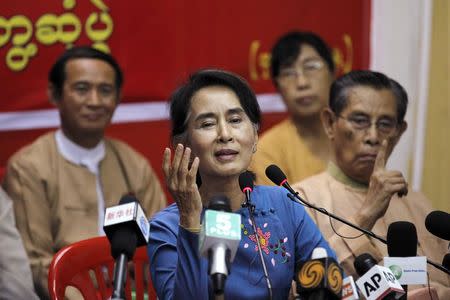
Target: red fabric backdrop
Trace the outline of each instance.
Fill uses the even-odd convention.
[[[220,1],[199,0],[181,1],[159,1],[137,0],[132,1],[92,0],[31,1],[1,0],[0,5],[0,79],[2,86],[0,97],[0,117],[9,112],[52,108],[46,96],[47,73],[55,58],[67,47],[84,44],[93,45],[112,53],[121,65],[125,75],[123,103],[164,101],[175,87],[191,72],[199,68],[218,67],[236,72],[247,79],[258,94],[275,92],[268,74],[270,48],[276,39],[282,34],[290,30],[311,30],[321,35],[334,48],[334,57],[340,73],[357,68],[366,68],[369,64],[370,2],[357,0],[331,1],[324,0],[308,1],[291,0],[279,1],[240,1],[236,0]],[[115,124],[108,129],[108,134],[125,140],[149,158],[156,171],[160,174],[161,154],[168,141],[169,123],[165,121]],[[0,166],[4,166],[9,156],[16,150],[50,129],[3,130],[0,123]],[[279,121],[285,113],[265,113],[263,121],[263,130]]]

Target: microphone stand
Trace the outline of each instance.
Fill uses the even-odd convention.
[[[111,297],[112,300],[123,300],[125,299],[124,292],[124,287],[126,279],[127,273],[127,265],[128,259],[126,255],[122,253],[123,254],[120,254],[116,261],[116,265],[114,270],[113,287],[113,293]]]
[[[262,264],[264,274],[267,284],[269,295],[269,300],[273,300],[272,289],[272,285],[270,280],[265,262],[263,256],[257,230],[255,221],[254,216],[253,214],[255,209],[255,205],[250,201],[250,191],[246,189],[245,194],[245,200],[243,204],[241,205],[243,208],[247,207],[249,212],[249,216],[251,221],[258,249],[259,256]]]
[[[286,181],[283,185],[289,192],[287,195],[291,200],[295,202],[318,211],[326,215],[347,225],[367,235],[376,239],[385,244],[387,244],[387,240],[377,235],[371,231],[367,230],[356,225],[338,216],[328,212],[326,209],[318,207],[308,202],[301,198],[298,192],[294,191],[290,185]],[[433,266],[446,274],[450,275],[450,271],[444,267],[428,259],[427,258],[427,263]]]

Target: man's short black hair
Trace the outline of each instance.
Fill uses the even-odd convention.
[[[123,82],[123,76],[122,71],[119,65],[114,58],[110,55],[98,50],[88,46],[81,46],[77,47],[74,47],[65,51],[56,61],[50,70],[48,77],[49,82],[53,85],[53,98],[57,100],[61,99],[64,82],[66,78],[66,65],[69,60],[81,58],[87,58],[98,59],[106,62],[114,69],[115,73],[115,86],[117,93],[121,90]]]
[[[396,81],[379,72],[364,70],[356,70],[348,73],[335,80],[332,85],[330,91],[329,104],[330,108],[336,115],[340,115],[342,111],[346,108],[348,100],[348,92],[352,87],[365,86],[378,90],[385,89],[392,91],[396,98],[397,116],[397,121],[399,124],[403,122],[406,112],[408,104],[408,98],[407,93],[403,87]]]

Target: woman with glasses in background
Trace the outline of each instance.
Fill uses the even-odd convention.
[[[290,182],[296,182],[324,170],[329,157],[329,142],[321,123],[320,114],[324,107],[328,107],[329,89],[334,79],[335,67],[332,58],[331,50],[327,45],[318,35],[308,32],[291,32],[281,37],[273,47],[271,55],[271,73],[273,82],[287,108],[289,115],[287,119],[269,129],[262,135],[250,169],[255,172],[257,183],[266,184],[272,184],[264,174],[266,167],[271,164],[276,164],[284,171]]]

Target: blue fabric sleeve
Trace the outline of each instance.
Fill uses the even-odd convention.
[[[198,245],[199,235],[188,231],[178,225],[178,216],[161,213],[158,218],[151,220],[150,237],[148,248],[148,253],[150,261],[150,270],[153,283],[159,299],[208,299],[208,279],[207,264],[205,260],[199,257]]]

